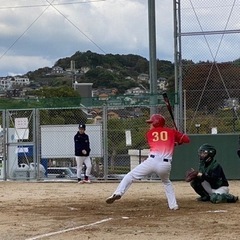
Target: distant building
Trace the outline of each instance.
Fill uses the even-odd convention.
[[[11,79],[3,77],[1,78],[0,79],[0,85],[2,89],[9,89],[12,85]]]
[[[149,82],[149,75],[147,74],[141,73],[143,74],[140,74],[137,78],[138,82],[139,81]]]
[[[166,91],[168,86],[168,82],[166,78],[159,78],[158,80],[157,78],[157,82],[158,88],[159,90]]]
[[[0,77],[0,86],[1,88],[6,90],[7,89],[13,88],[12,87],[13,85],[24,86],[29,85],[30,83],[30,81],[28,77],[25,77],[15,76],[13,77]]]
[[[138,95],[146,93],[147,92],[143,89],[139,87],[135,87],[133,88],[127,89],[125,93],[125,95]]]
[[[91,69],[88,67],[81,67],[80,72],[85,74],[86,73]]]
[[[75,90],[79,92],[81,97],[86,98],[91,98],[92,96],[92,87],[93,83],[79,83],[75,81],[73,84],[74,91]]]
[[[239,99],[237,98],[231,98],[227,99],[224,99],[224,102],[223,109],[226,109],[239,108]]]
[[[21,86],[25,85],[29,85],[30,83],[29,78],[25,77],[21,77],[17,76],[15,78],[14,76],[12,80],[13,84],[18,85],[23,85]]]
[[[129,80],[134,81],[134,78],[133,78],[129,76],[125,77],[126,80]]]
[[[59,66],[54,66],[52,69],[51,73],[54,74],[63,74],[64,72],[63,68]]]
[[[7,90],[6,95],[8,98],[19,98],[24,96],[26,94],[24,92],[19,89],[9,89],[11,90]]]
[[[92,104],[92,87],[93,83],[78,83],[76,80],[73,84],[74,91],[75,90],[80,93],[81,99],[81,103],[85,106],[93,105]]]
[[[103,97],[107,96],[107,98],[111,96],[115,96],[117,94],[118,90],[115,88],[96,88],[98,89],[93,89],[93,97],[99,97],[99,99],[102,95]]]
[[[98,95],[99,100],[108,100],[109,99],[109,95],[106,93],[102,93]]]

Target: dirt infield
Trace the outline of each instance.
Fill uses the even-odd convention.
[[[0,240],[33,240],[37,239],[48,240],[87,240],[91,239],[104,240],[120,239],[143,240],[153,239],[170,240],[179,239],[177,240],[193,239],[198,240],[206,239],[210,240],[233,239],[240,239],[240,224],[239,220],[240,212],[240,203],[224,204],[214,204],[207,202],[196,202],[196,196],[187,182],[173,182],[175,189],[178,202],[181,210],[175,211],[168,210],[167,204],[162,185],[160,182],[134,182],[122,199],[110,205],[106,204],[105,200],[115,189],[118,183],[97,183],[80,185],[80,184],[69,182],[46,183],[20,182],[0,182]],[[240,196],[240,181],[230,181],[230,185],[231,193]]]

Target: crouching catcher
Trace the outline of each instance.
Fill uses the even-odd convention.
[[[186,177],[186,181],[189,181],[191,186],[194,190],[200,197],[196,199],[199,201],[210,201],[213,203],[234,203],[238,201],[238,196],[235,196],[229,193],[229,184],[222,167],[214,158],[216,154],[216,151],[215,147],[208,144],[204,144],[199,148],[198,153],[200,161],[198,171],[192,169],[195,173],[191,175],[191,180]]]

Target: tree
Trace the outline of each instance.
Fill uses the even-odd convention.
[[[31,91],[31,94],[41,97],[50,98],[58,97],[56,98],[65,97],[80,97],[80,94],[72,88],[70,87],[65,87],[61,86],[63,87],[54,87],[56,88],[45,87],[35,90]]]
[[[195,64],[191,66],[189,64],[187,67],[187,71],[184,71],[184,75],[183,88],[187,90],[187,102],[191,103],[191,108],[196,108],[199,103],[199,110],[204,110],[210,113],[223,106],[224,99],[228,98],[227,94],[226,89],[239,89],[240,87],[239,79],[240,73],[240,66],[229,63],[212,63],[208,62],[206,63],[200,62],[202,63]],[[233,94],[233,90],[231,97],[239,97],[238,93]]]

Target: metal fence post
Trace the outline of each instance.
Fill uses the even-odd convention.
[[[103,156],[104,164],[104,179],[106,180],[108,177],[108,146],[107,137],[108,139],[107,132],[107,106],[105,105],[104,104],[103,109],[102,121],[103,127],[103,150],[104,158]]]
[[[2,115],[2,119],[3,135],[3,159],[4,167],[3,172],[4,170],[4,176],[3,180],[5,180],[6,182],[7,178],[7,163],[6,148],[6,138],[7,134],[6,127],[6,110],[3,110]]]
[[[36,177],[38,181],[40,178],[40,133],[39,135],[40,127],[40,118],[39,109],[35,109],[34,114],[33,128],[34,134],[34,150],[35,148],[34,154],[34,158],[37,164],[37,175]]]

